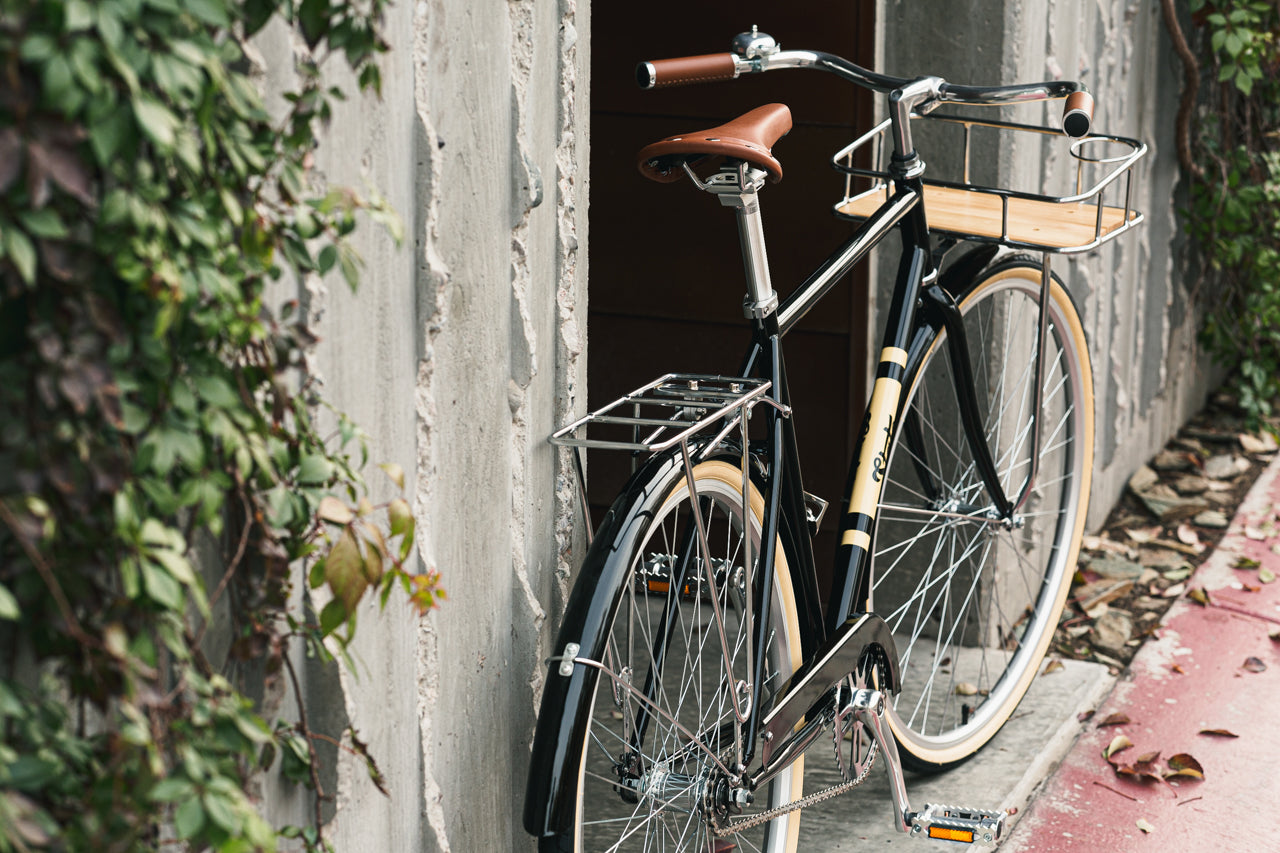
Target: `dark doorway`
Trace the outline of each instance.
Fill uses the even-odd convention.
[[[874,5],[869,2],[722,3],[658,0],[641,5],[601,2],[592,6],[591,133],[588,344],[589,404],[593,409],[670,370],[733,374],[747,342],[741,311],[743,271],[733,213],[686,182],[660,186],[639,176],[634,155],[645,144],[673,134],[712,127],[764,103],[783,102],[793,110],[794,130],[773,148],[784,169],[784,180],[763,190],[761,201],[774,286],[784,297],[850,233],[850,224],[835,220],[830,211],[843,189],[843,180],[830,166],[831,155],[871,124],[871,101],[865,92],[830,75],[809,71],[779,72],[720,83],[649,92],[637,89],[632,71],[640,60],[728,51],[732,36],[755,25],[776,38],[783,48],[826,50],[870,66],[874,47]],[[853,437],[866,400],[867,290],[865,270],[858,270],[787,336],[788,366],[807,490],[839,506]],[[627,460],[601,454],[590,461],[593,499],[608,500],[621,484]],[[816,545],[823,590],[827,587],[840,512],[828,512]]]

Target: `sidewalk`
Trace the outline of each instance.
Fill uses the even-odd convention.
[[[1216,551],[1188,581],[1188,590],[1203,588],[1208,594],[1208,607],[1184,597],[1175,603],[1104,703],[1098,708],[1058,769],[1043,782],[999,849],[1004,853],[1153,850],[1165,853],[1211,849],[1229,853],[1280,850],[1272,813],[1280,800],[1280,642],[1268,636],[1280,630],[1280,581],[1259,581],[1280,571],[1280,525],[1275,520],[1280,501],[1280,460],[1278,456],[1256,481]],[[1113,755],[1113,762],[1132,767],[1142,757],[1150,762],[1135,769],[1167,772],[1167,759],[1180,753],[1192,756],[1203,770],[1203,780],[1180,776],[1162,782],[1118,773],[1101,753],[1120,734],[1134,745]],[[1112,715],[1126,715],[1129,723],[1103,727],[1097,724]],[[1262,568],[1233,568],[1242,557],[1257,561]],[[1203,730],[1223,730],[1237,737],[1203,734]]]

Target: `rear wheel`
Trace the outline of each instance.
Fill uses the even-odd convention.
[[[802,795],[803,760],[787,769],[745,807],[734,803],[723,769],[734,765],[734,695],[750,701],[740,684],[749,680],[746,553],[758,564],[763,499],[753,486],[746,487],[749,510],[743,523],[743,474],[738,466],[714,459],[694,466],[692,491],[686,475],[640,516],[652,519],[633,554],[606,646],[599,654],[600,672],[588,722],[578,785],[573,851],[709,851],[717,849],[710,822],[784,804]],[[785,560],[779,548],[773,586],[765,684],[758,694],[767,703],[801,661],[798,618]],[[792,813],[730,839],[739,851],[794,852],[799,816]],[[695,492],[705,538],[705,551],[696,528],[692,502]],[[752,570],[753,586],[759,585],[759,566]]]
[[[1056,279],[1051,284],[1041,407],[1035,408],[1035,351],[1040,295],[1040,265],[1015,257],[989,268],[959,300],[982,420],[1004,491],[1016,501],[1031,468],[1032,429],[1039,434],[1038,466],[1033,490],[1010,524],[997,519],[959,420],[945,330],[908,367],[901,418],[891,447],[874,540],[872,607],[893,630],[900,657],[903,688],[888,716],[906,766],[918,771],[939,771],[967,759],[998,731],[1027,691],[1054,633],[1073,574],[1086,513],[1093,453],[1093,388],[1086,343],[1079,316],[1067,292]]]

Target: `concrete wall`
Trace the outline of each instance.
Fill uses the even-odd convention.
[[[1172,131],[1182,73],[1164,32],[1156,0],[880,0],[878,20],[882,70],[899,75],[935,74],[957,82],[985,85],[1075,78],[1086,83],[1097,99],[1094,127],[1100,131],[1144,140],[1151,149],[1140,169],[1134,205],[1147,216],[1145,226],[1091,253],[1054,262],[1080,307],[1091,349],[1097,402],[1096,469],[1088,525],[1101,525],[1133,470],[1151,456],[1202,403],[1214,374],[1195,337],[1199,324],[1183,275],[1185,248],[1174,209],[1181,195]],[[1025,143],[999,146],[984,178],[1019,189],[1065,195],[1074,182],[1074,165],[1060,139],[1053,144]],[[1006,112],[1011,121],[1058,123],[1061,109],[1057,105]],[[928,165],[948,167],[947,157],[920,146]]]
[[[337,803],[324,811],[337,849],[345,851],[468,851],[531,848],[518,820],[550,625],[545,610],[562,606],[573,544],[568,482],[546,436],[585,400],[585,359],[577,317],[585,317],[588,69],[589,4],[582,0],[405,0],[391,6],[382,98],[353,97],[338,110],[317,157],[316,178],[334,185],[379,189],[405,221],[406,242],[399,249],[371,223],[359,236],[365,266],[361,290],[353,296],[339,277],[305,282],[299,294],[321,339],[313,365],[335,405],[370,433],[369,479],[375,499],[392,495],[389,484],[372,463],[392,461],[403,466],[418,522],[419,559],[440,571],[449,599],[441,610],[420,621],[396,594],[384,614],[371,602],[360,615],[354,673],[311,665],[303,668],[311,725],[334,736],[354,725],[387,777],[391,799],[377,792],[359,758],[325,748],[321,782]],[[270,86],[288,83],[291,52],[302,49],[281,30],[259,39]],[[306,820],[310,801],[293,787],[268,778],[262,789],[279,818]]]

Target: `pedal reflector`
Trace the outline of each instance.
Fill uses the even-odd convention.
[[[967,843],[973,843],[974,839],[974,833],[969,830],[956,829],[937,826],[931,826],[928,831],[930,838],[941,840],[953,841]]]

